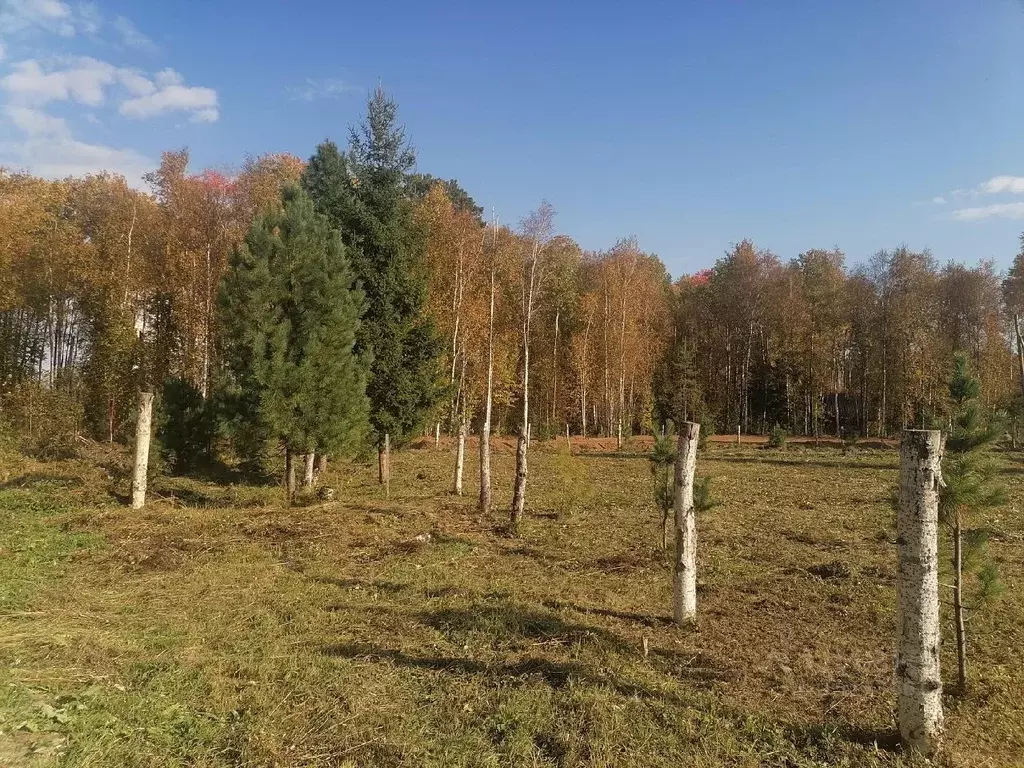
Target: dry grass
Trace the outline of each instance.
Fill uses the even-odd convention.
[[[892,669],[895,558],[889,497],[896,480],[896,452],[881,448],[844,455],[839,449],[794,445],[782,452],[714,443],[701,455],[698,472],[714,476],[717,506],[700,519],[700,627],[684,633],[669,624],[668,557],[661,549],[646,460],[640,453],[616,455],[573,441],[592,450],[569,460],[553,442],[531,451],[530,517],[516,540],[500,534],[514,460],[509,446],[498,448],[496,515],[481,520],[470,498],[447,496],[452,460],[448,447],[404,451],[395,457],[392,499],[382,499],[371,466],[333,463],[327,482],[338,490],[335,502],[283,508],[279,488],[159,478],[147,511],[133,514],[117,500],[127,490],[122,458],[40,465],[8,457],[0,472],[0,765],[149,766],[179,765],[396,766],[892,766],[913,764],[894,746]],[[1000,602],[972,622],[974,690],[965,700],[948,700],[948,765],[1019,766],[1024,749],[1024,687],[1022,458],[1004,459],[1011,502],[992,523],[998,534],[992,546],[1009,588]],[[474,487],[475,450],[469,451],[467,488]]]

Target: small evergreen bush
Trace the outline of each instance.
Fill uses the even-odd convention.
[[[784,448],[788,436],[786,431],[777,423],[776,423],[769,433],[768,446],[772,448]]]

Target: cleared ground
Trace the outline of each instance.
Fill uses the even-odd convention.
[[[647,462],[636,444],[615,455],[594,441],[570,459],[561,440],[531,449],[529,515],[520,538],[502,535],[513,461],[510,444],[501,443],[495,456],[496,516],[482,520],[475,511],[475,443],[469,451],[466,498],[449,497],[451,448],[427,446],[396,455],[391,500],[382,498],[372,464],[333,463],[325,483],[338,489],[335,501],[285,508],[275,486],[165,478],[155,480],[150,507],[138,514],[125,508],[127,457],[117,452],[44,465],[7,455],[0,472],[0,765],[147,766],[741,766],[910,765],[895,745],[893,674],[895,550],[891,497],[896,481],[896,451],[881,446],[852,451],[801,444],[782,451],[714,442],[699,457],[698,474],[711,474],[717,506],[700,517],[699,628],[686,632],[669,625],[668,554],[662,551]],[[1008,589],[998,604],[970,621],[972,693],[947,700],[949,766],[1018,766],[1024,764],[1024,455],[1002,457],[1011,502],[990,521],[997,534],[990,546]]]

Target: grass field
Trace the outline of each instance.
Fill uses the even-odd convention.
[[[552,442],[531,450],[529,517],[518,539],[501,534],[514,458],[506,444],[495,455],[496,515],[482,520],[474,509],[476,450],[469,450],[466,498],[448,496],[452,451],[429,446],[396,454],[391,499],[383,499],[370,464],[333,463],[325,482],[338,490],[335,501],[284,507],[279,487],[160,477],[143,512],[125,509],[127,457],[114,451],[82,460],[42,464],[7,455],[0,470],[0,766],[790,766],[898,766],[914,764],[895,747],[893,676],[895,548],[891,496],[897,479],[895,450],[791,447],[782,451],[713,443],[699,457],[698,474],[711,474],[717,506],[699,518],[699,627],[685,632],[670,625],[669,556],[662,549],[646,460],[641,453],[594,451],[569,458]],[[1010,502],[993,520],[992,551],[1008,588],[1000,601],[970,622],[973,689],[965,699],[947,698],[946,765],[1024,766],[1024,456],[1002,455]],[[945,678],[956,669],[946,645]]]

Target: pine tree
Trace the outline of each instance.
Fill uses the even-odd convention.
[[[220,299],[224,353],[230,373],[229,402],[237,421],[250,423],[249,437],[277,439],[285,446],[289,494],[294,492],[292,459],[296,454],[340,451],[358,438],[366,421],[366,360],[354,351],[363,303],[361,291],[354,287],[354,278],[342,240],[324,217],[316,213],[308,196],[294,185],[283,190],[283,211],[267,213],[256,220],[242,245],[235,250],[221,288]]]
[[[986,529],[979,527],[968,527],[974,516],[986,509],[1001,505],[1005,499],[1005,490],[995,483],[997,469],[987,452],[1002,432],[1002,423],[985,414],[979,402],[980,384],[970,371],[966,356],[959,352],[955,357],[953,373],[947,385],[952,407],[951,427],[947,439],[939,511],[940,521],[948,530],[952,539],[953,595],[953,610],[958,662],[958,683],[961,693],[967,688],[967,656],[965,612],[978,607],[997,596],[1001,590],[995,566],[986,559],[985,546],[988,536]],[[977,580],[973,606],[967,606],[964,585],[965,575],[974,573]]]
[[[416,159],[397,120],[397,105],[378,87],[368,101],[366,121],[351,131],[348,153],[342,154],[330,140],[319,145],[302,180],[318,210],[340,229],[367,299],[356,350],[373,355],[369,382],[370,422],[380,457],[380,481],[387,487],[389,480],[389,450],[392,443],[399,445],[415,433],[443,394],[439,385],[441,341],[425,311],[426,277],[423,266],[424,241],[413,220],[406,181]]]
[[[668,346],[655,372],[653,387],[654,407],[656,416],[662,424],[691,420],[701,422],[703,431],[708,420],[705,415],[706,407],[692,348],[683,338]]]
[[[653,494],[656,507],[661,514],[662,542],[662,549],[668,549],[669,522],[674,500],[674,484],[673,475],[675,459],[674,432],[673,425],[670,420],[664,433],[656,436],[652,452],[649,457],[650,468],[653,484]]]

